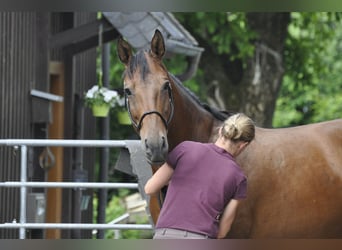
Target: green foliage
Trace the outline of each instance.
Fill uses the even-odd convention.
[[[342,117],[342,94],[340,90],[342,86],[342,79],[340,75],[342,68],[342,58],[341,53],[335,53],[341,51],[342,31],[341,33],[342,25],[338,18],[340,14],[332,13],[315,12],[313,13],[291,13],[292,20],[289,26],[289,35],[286,42],[285,59],[286,70],[277,104],[273,122],[274,127],[284,127],[304,124]]]
[[[212,49],[216,50],[216,54],[224,54],[228,56],[230,60],[243,59],[252,55],[254,51],[254,47],[251,41],[256,37],[256,33],[249,29],[246,20],[246,16],[244,12],[226,13],[228,12],[197,12],[195,13],[174,13],[175,17],[185,26],[188,27],[192,34],[203,43],[208,43]]]
[[[125,206],[123,202],[123,198],[129,194],[129,190],[125,189],[120,189],[118,195],[112,196],[107,206],[106,211],[106,223],[108,223],[122,215],[126,213]],[[147,230],[119,230],[121,231],[119,239],[134,239],[151,238],[151,232],[144,232]],[[93,203],[94,210],[93,219],[94,223],[96,223],[97,213],[98,199],[94,196]],[[114,230],[106,230],[105,235],[105,239],[114,239]],[[137,223],[140,224],[145,224],[149,223],[148,219],[142,218],[139,220],[138,218]]]
[[[172,13],[191,34],[205,50],[226,58],[230,61],[239,60],[243,62],[248,57],[252,56],[254,51],[254,46],[252,41],[257,35],[247,27],[246,14],[243,12],[230,13],[224,12],[193,12],[189,13],[183,12]],[[203,79],[203,72],[200,67],[199,67],[194,77],[183,84],[198,95],[201,100],[207,100],[207,87]],[[183,72],[179,70],[184,68],[184,58],[179,57],[170,59],[173,63],[166,62],[166,64],[171,72]]]

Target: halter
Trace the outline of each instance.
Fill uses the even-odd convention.
[[[131,121],[134,126],[137,130],[138,131],[140,131],[142,124],[144,118],[149,115],[154,114],[158,115],[161,119],[167,130],[168,128],[169,123],[170,123],[174,113],[174,100],[173,98],[171,86],[169,84],[168,89],[169,100],[170,110],[171,108],[170,114],[167,120],[163,117],[161,113],[155,110],[144,112],[140,119],[138,123],[136,123],[132,116],[129,103],[128,95],[125,92],[125,100],[128,113]]]

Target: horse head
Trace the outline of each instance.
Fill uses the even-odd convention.
[[[117,50],[120,61],[125,65],[125,70],[123,76],[126,106],[134,128],[139,135],[146,154],[147,161],[153,166],[158,166],[165,162],[168,151],[168,141],[167,137],[168,127],[173,115],[174,109],[173,97],[171,87],[171,81],[167,70],[162,61],[165,51],[165,45],[163,37],[160,31],[156,30],[151,42],[150,50],[141,50],[133,55],[131,46],[121,37],[118,39]]]

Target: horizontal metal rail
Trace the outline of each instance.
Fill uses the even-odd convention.
[[[20,181],[12,181],[0,182],[0,187],[13,188],[20,188],[20,221],[18,224],[17,222],[0,224],[0,228],[19,229],[19,235],[20,239],[25,239],[25,229],[29,228],[34,229],[105,229],[112,229],[116,230],[129,229],[151,230],[154,226],[147,224],[115,224],[111,223],[107,224],[68,223],[26,223],[26,202],[27,188],[30,187],[53,188],[97,188],[110,189],[121,188],[136,189],[140,186],[136,183],[109,183],[87,182],[27,182],[27,148],[30,147],[54,146],[67,147],[126,147],[129,142],[134,140],[77,140],[47,139],[0,139],[0,146],[12,146],[16,148],[20,147],[21,155],[21,168]]]
[[[0,187],[36,187],[45,188],[43,187],[50,188],[96,188],[111,189],[122,188],[133,189],[137,189],[139,184],[135,183],[109,183],[87,182],[23,182],[25,183],[19,182],[0,182]]]
[[[126,144],[127,140],[71,140],[51,139],[53,140],[47,139],[0,139],[0,145],[9,146],[31,146],[35,147],[48,146],[53,146],[74,147],[126,147],[127,143]]]
[[[19,228],[42,229],[85,229],[83,230],[91,229],[89,230],[96,229],[114,229],[121,230],[125,229],[132,230],[149,230],[153,229],[152,225],[146,224],[102,224],[80,223],[3,223],[5,224],[0,224],[0,228],[19,229]]]

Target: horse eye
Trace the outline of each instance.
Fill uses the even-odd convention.
[[[165,82],[163,86],[163,90],[169,90],[170,88],[170,82],[168,81],[166,82]]]
[[[129,88],[125,88],[124,91],[125,95],[128,96],[132,95],[132,93],[130,89]]]

